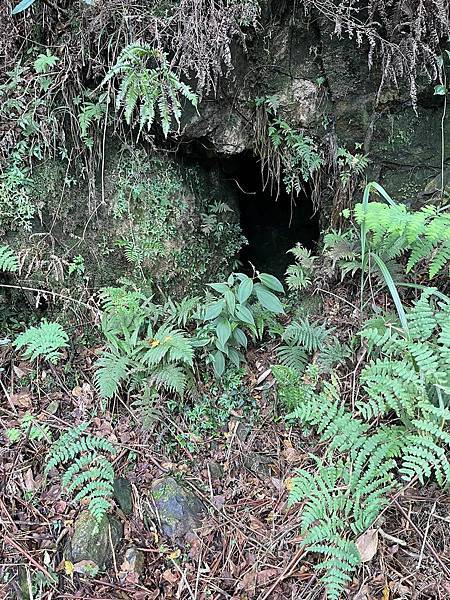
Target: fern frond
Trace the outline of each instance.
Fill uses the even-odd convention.
[[[159,394],[151,387],[147,386],[141,396],[136,399],[132,404],[132,408],[136,410],[142,422],[142,427],[145,431],[149,431],[160,418],[161,414],[157,404],[160,399]]]
[[[19,262],[18,258],[10,248],[9,246],[0,244],[0,271],[8,272],[13,273],[19,271]]]
[[[67,347],[69,338],[59,323],[43,321],[39,326],[30,327],[16,338],[14,345],[19,349],[25,348],[23,352],[24,357],[29,360],[33,360],[41,357],[52,363],[56,363],[61,355],[60,350]]]
[[[100,521],[110,506],[110,500],[113,494],[114,469],[111,463],[104,455],[105,453],[113,455],[117,452],[113,446],[107,439],[85,433],[88,423],[83,423],[63,434],[51,447],[48,454],[44,471],[46,475],[54,468],[66,463],[70,463],[61,479],[61,485],[64,492],[69,495],[77,489],[79,490],[73,499],[75,503],[79,502],[84,498],[89,499],[89,510],[96,520]]]
[[[112,352],[104,351],[96,363],[96,369],[94,377],[94,381],[97,389],[101,397],[105,399],[110,399],[116,394],[122,382],[126,379],[129,374],[130,366],[130,361],[128,357],[124,355],[120,356]]]
[[[283,345],[278,347],[276,351],[278,358],[282,364],[296,371],[297,373],[301,374],[303,373],[308,362],[308,356],[305,350],[297,346],[291,346]]]
[[[321,348],[329,334],[324,325],[318,325],[314,323],[310,324],[308,318],[295,321],[287,326],[282,336],[283,340],[291,345],[295,344],[303,347],[308,352],[315,352]]]
[[[182,368],[171,364],[168,364],[157,367],[149,376],[149,382],[158,389],[161,388],[169,392],[179,394],[181,397],[185,391],[187,383],[187,378]]]

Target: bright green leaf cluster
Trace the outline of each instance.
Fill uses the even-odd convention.
[[[259,306],[271,313],[278,314],[284,313],[284,307],[275,293],[284,293],[284,289],[280,281],[274,276],[263,273],[259,274],[256,281],[241,272],[231,275],[226,283],[214,283],[209,285],[219,297],[205,306],[203,318],[205,323],[211,322],[212,338],[209,343],[215,373],[219,378],[223,375],[227,359],[238,368],[243,358],[242,350],[247,348],[248,343],[247,332],[254,337],[259,336],[255,316],[255,307]]]
[[[181,98],[187,100],[192,106],[197,107],[198,98],[188,85],[180,80],[178,76],[172,69],[166,54],[153,48],[147,44],[136,42],[125,47],[119,56],[115,65],[110,71],[104,80],[104,85],[118,75],[121,79],[120,86],[116,101],[117,111],[123,107],[125,119],[128,124],[132,123],[136,107],[140,107],[138,123],[141,130],[146,126],[149,131],[155,119],[157,110],[164,135],[166,138],[173,124],[173,119],[179,127],[182,110]]]

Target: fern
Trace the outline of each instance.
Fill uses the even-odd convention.
[[[450,364],[448,360],[447,330],[450,311],[450,302],[440,301],[435,307],[432,303],[433,288],[427,288],[406,316],[408,327],[407,331],[383,327],[379,330],[369,323],[360,335],[369,342],[369,352],[377,357],[367,364],[362,371],[360,380],[368,397],[359,401],[358,407],[367,418],[384,414],[393,409],[399,417],[409,419],[416,415],[420,400],[432,402],[432,391],[438,389],[445,394],[450,393]]]
[[[197,107],[198,98],[187,84],[183,83],[171,68],[166,54],[153,48],[147,44],[136,42],[125,47],[119,56],[115,65],[105,78],[103,83],[107,83],[116,76],[122,77],[116,100],[117,111],[123,107],[126,123],[131,124],[136,111],[140,112],[136,119],[141,130],[146,126],[149,131],[158,113],[164,136],[167,137],[174,119],[179,127],[182,109],[181,98],[186,99],[192,106]]]
[[[23,354],[26,359],[33,360],[41,357],[52,363],[56,363],[61,356],[60,350],[68,346],[68,337],[64,330],[58,323],[43,321],[38,327],[30,327],[16,338],[14,345],[19,349],[24,349]]]
[[[96,364],[96,373],[94,377],[97,389],[103,398],[108,399],[118,392],[120,385],[126,382],[130,384],[130,388],[142,391],[143,387],[149,385],[181,396],[185,391],[189,372],[193,367],[194,345],[190,338],[181,330],[172,325],[170,321],[176,319],[182,323],[192,312],[198,303],[198,299],[185,303],[182,307],[182,313],[171,301],[161,308],[152,303],[151,299],[139,292],[129,291],[119,288],[108,288],[102,292],[104,311],[102,318],[102,329],[108,344]],[[164,323],[159,324],[159,320],[165,317]]]
[[[153,427],[160,417],[160,412],[157,405],[160,397],[158,393],[151,387],[146,387],[136,400],[132,403],[132,407],[138,414],[142,423],[142,427],[144,431],[150,431]]]
[[[321,349],[317,357],[317,363],[323,373],[331,373],[336,366],[343,365],[351,356],[351,352],[350,348],[347,344],[343,344],[334,336],[330,337]]]
[[[363,225],[371,238],[371,243],[375,251],[384,253],[389,257],[397,257],[409,252],[409,257],[407,265],[407,273],[415,267],[422,261],[428,262],[428,275],[431,280],[445,269],[449,274],[450,256],[450,214],[441,212],[434,206],[426,206],[417,211],[410,211],[403,205],[391,204],[389,205],[377,202],[369,202],[365,204],[356,204],[354,211],[355,218],[358,225]]]
[[[86,433],[88,423],[83,423],[61,435],[49,451],[44,472],[47,476],[51,470],[69,463],[69,464],[61,479],[61,487],[66,494],[70,494],[79,489],[73,500],[76,504],[85,498],[89,503],[89,510],[96,521],[100,522],[104,515],[110,509],[113,493],[114,471],[111,463],[103,454],[115,455],[116,451],[113,445],[106,439]]]
[[[201,299],[198,295],[194,297],[185,297],[179,302],[168,301],[165,309],[169,319],[175,322],[178,327],[185,327],[188,321],[190,321],[199,308]]]
[[[155,365],[159,363],[166,357],[173,362],[178,361],[191,366],[193,358],[193,347],[189,340],[181,330],[172,328],[169,324],[163,324],[157,331],[148,343],[150,347],[143,355],[142,359],[145,364],[151,365]]]
[[[302,346],[309,353],[319,350],[326,340],[329,333],[323,325],[311,324],[307,317],[291,323],[285,330],[282,336],[283,340],[288,343]]]
[[[324,571],[323,580],[329,599],[339,599],[345,587],[351,580],[352,574],[360,561],[355,543],[347,539],[349,529],[355,537],[370,527],[387,503],[387,494],[394,486],[393,470],[402,445],[402,429],[386,428],[371,435],[369,426],[353,416],[341,403],[337,381],[325,382],[320,392],[316,391],[317,375],[313,368],[308,374],[309,383],[299,381],[292,372],[278,369],[273,371],[279,384],[279,393],[284,403],[294,408],[287,417],[289,421],[298,421],[305,427],[314,427],[323,442],[328,442],[327,455],[321,460],[316,458],[316,467],[313,472],[301,468],[290,481],[289,505],[304,503],[300,517],[303,531],[303,544],[308,551],[322,555],[324,559],[315,566],[317,570]],[[341,458],[343,453],[347,453],[346,462]]]
[[[102,398],[106,399],[110,399],[117,393],[121,383],[125,381],[129,374],[130,362],[128,356],[120,356],[113,352],[109,351],[105,351],[96,363],[96,371],[94,377],[95,384]]]
[[[310,250],[305,248],[299,243],[294,247],[288,251],[295,257],[295,264],[288,267],[286,273],[286,280],[288,288],[292,291],[296,291],[305,289],[311,285],[311,278],[315,268],[315,262],[318,258],[311,255]]]
[[[280,360],[281,364],[294,370],[300,374],[304,372],[305,368],[308,363],[308,356],[307,352],[303,349],[297,346],[281,345],[283,346],[278,347],[276,351],[278,359]]]
[[[19,271],[19,261],[17,256],[12,251],[9,246],[0,244],[0,271],[8,272],[13,273]]]
[[[20,420],[20,428],[11,428],[6,431],[10,443],[14,443],[20,440],[24,436],[31,441],[40,441],[44,440],[51,443],[52,437],[52,433],[48,425],[40,422],[30,413],[26,412]]]

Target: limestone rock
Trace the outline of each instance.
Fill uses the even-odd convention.
[[[155,481],[152,486],[152,495],[161,525],[163,533],[172,540],[176,542],[181,542],[193,536],[194,530],[200,527],[202,519],[206,516],[206,508],[199,498],[172,477],[167,477]]]
[[[81,561],[90,561],[96,564],[101,571],[111,562],[113,554],[113,548],[116,548],[123,535],[123,525],[114,517],[105,515],[102,520],[98,523],[88,510],[84,510],[79,516],[75,522],[73,535],[68,544],[65,554],[65,558],[75,564]]]

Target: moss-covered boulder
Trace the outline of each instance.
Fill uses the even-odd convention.
[[[15,231],[13,224],[2,240],[10,243],[22,256],[20,278],[23,284],[79,295],[106,286],[115,284],[122,278],[165,295],[179,296],[194,292],[208,281],[224,278],[229,272],[244,241],[241,233],[232,190],[216,171],[208,171],[197,166],[185,166],[175,158],[160,154],[150,154],[141,148],[116,148],[113,143],[96,181],[87,182],[79,175],[70,174],[64,164],[54,161],[43,162],[34,169],[31,187],[39,212],[30,223],[29,232],[22,227]]]
[[[120,541],[123,535],[123,525],[114,517],[105,515],[99,523],[94,518],[88,510],[84,510],[75,521],[73,534],[67,545],[64,558],[75,564],[85,561],[102,571],[111,561],[113,556],[113,551]]]
[[[167,477],[155,481],[152,486],[152,496],[163,533],[173,541],[180,543],[192,537],[196,529],[200,527],[202,519],[206,516],[206,510],[204,505],[198,497],[172,477]]]

